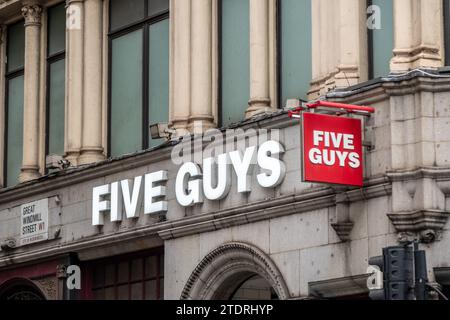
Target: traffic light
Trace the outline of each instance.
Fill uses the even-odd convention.
[[[426,285],[427,281],[427,272],[425,251],[418,251],[418,243],[414,243],[414,245],[396,246],[384,248],[382,256],[371,257],[369,260],[369,267],[367,271],[370,275],[367,282],[368,287],[370,291],[369,296],[372,300],[426,300],[427,296]]]
[[[384,286],[384,256],[377,256],[369,258],[369,267],[367,271],[368,274],[371,274],[367,281],[367,285],[370,291],[369,296],[371,300],[386,300],[386,296]]]
[[[414,254],[413,249],[409,246],[399,246],[395,247],[383,248],[383,254],[385,262],[385,268],[384,272],[385,282],[385,291],[387,300],[414,300],[414,294],[413,290],[414,284]]]

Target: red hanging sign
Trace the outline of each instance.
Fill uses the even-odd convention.
[[[318,114],[306,112],[302,114],[303,128],[303,174],[304,181],[363,187],[363,163],[362,130],[362,124],[361,120],[349,118]]]

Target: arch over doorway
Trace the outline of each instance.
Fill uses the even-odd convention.
[[[11,279],[0,285],[0,300],[47,300],[44,294],[32,281],[22,278],[15,278]]]
[[[243,283],[253,276],[257,275],[264,279],[273,289],[280,300],[290,299],[289,292],[282,276],[277,267],[270,258],[261,250],[253,246],[243,243],[229,243],[220,246],[205,256],[192,273],[187,282],[182,292],[181,297],[182,300],[192,299],[195,300],[223,300],[230,299]]]

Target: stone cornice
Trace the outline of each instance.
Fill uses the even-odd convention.
[[[171,158],[172,147],[178,142],[172,142],[167,145],[114,159],[110,159],[90,165],[73,168],[46,176],[40,178],[14,187],[0,190],[0,205],[19,200],[26,197],[30,197],[45,193],[51,192],[71,185],[118,173],[125,170],[129,170],[157,163]],[[245,121],[235,126],[229,128],[240,128],[244,130],[251,128],[264,128],[269,129],[276,128],[280,129],[294,125],[298,125],[298,121],[293,120],[287,116],[287,111],[280,111],[271,115],[261,115]],[[225,131],[227,128],[220,129]]]
[[[390,76],[376,80],[372,80],[343,90],[337,90],[327,94],[325,98],[335,101],[357,104],[372,104],[380,101],[385,100],[391,96],[401,96],[418,92],[446,92],[450,91],[450,77],[437,74],[433,71],[425,71],[417,70],[404,75],[396,75]],[[424,72],[431,74],[427,76]]]
[[[387,176],[390,180],[394,182],[399,181],[405,181],[421,179],[426,178],[435,179],[438,181],[446,181],[450,180],[450,167],[422,167],[424,168],[419,168],[411,170],[404,170],[388,172]]]
[[[194,234],[218,230],[229,227],[283,216],[295,213],[300,213],[332,207],[336,205],[336,192],[331,188],[317,189],[298,195],[287,196],[235,208],[227,209],[214,213],[198,216],[197,221],[190,218],[186,218],[173,224],[172,228],[161,230],[158,234],[162,239],[167,240],[186,236]],[[355,190],[345,193],[351,201],[357,201],[390,195],[392,190],[389,183],[382,183],[357,191]]]
[[[109,247],[124,242],[151,237],[160,237],[164,240],[171,239],[204,232],[217,230],[233,226],[241,225],[291,214],[332,207],[336,204],[336,192],[331,188],[320,188],[298,195],[291,195],[241,206],[207,214],[190,216],[177,220],[165,222],[106,235],[97,235],[74,242],[64,244],[56,243],[49,247],[8,254],[0,258],[0,266],[8,265],[12,262],[20,263],[75,251],[81,254],[94,249]],[[373,185],[364,192],[358,193],[360,197],[353,196],[352,199],[367,199],[388,194],[390,189],[385,183]],[[352,194],[354,190],[347,193]]]

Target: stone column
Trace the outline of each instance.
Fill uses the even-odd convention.
[[[191,93],[190,117],[189,119],[191,132],[194,122],[201,122],[204,130],[214,127],[213,107],[212,98],[212,4],[211,0],[194,0],[192,3],[192,18],[191,41],[192,50],[191,57],[191,86],[192,84]]]
[[[312,48],[313,52],[312,59],[312,74],[311,88],[308,95],[311,100],[316,99],[326,94],[331,90],[338,88],[347,87],[367,80],[368,76],[367,51],[366,0],[337,0],[333,1],[323,0],[312,1]]]
[[[443,4],[441,0],[394,0],[394,56],[391,61],[391,72],[403,72],[418,68],[437,68],[444,65],[443,34]]]
[[[6,28],[4,24],[0,24],[0,101],[5,101],[5,69],[6,65],[5,61],[6,53],[6,43],[5,38]],[[4,175],[5,155],[4,153],[5,149],[4,147],[6,143],[4,133],[0,138],[0,188],[2,188],[6,181],[4,181]],[[5,105],[3,102],[0,106],[0,132],[5,132]]]
[[[267,112],[271,110],[270,89],[269,39],[269,0],[250,0],[250,97],[249,106],[246,113],[247,118],[262,112]]]
[[[102,0],[84,0],[85,15],[84,20],[85,24],[84,33],[84,87],[82,138],[81,154],[79,159],[78,164],[85,164],[97,162],[106,159],[103,153],[102,138],[102,68],[103,21]]]
[[[66,58],[67,62],[66,87],[66,94],[67,98],[66,107],[66,126],[65,145],[66,157],[74,166],[78,164],[78,159],[80,154],[82,141],[83,89],[83,30],[84,26],[83,7],[84,7],[83,0],[67,0],[67,25]]]
[[[338,40],[339,42],[339,53],[338,72],[335,77],[336,88],[354,85],[361,81],[367,81],[368,79],[367,48],[366,9],[366,0],[339,0],[339,18],[337,19],[339,34]],[[330,52],[334,51],[330,47]]]
[[[39,168],[39,105],[40,57],[41,16],[42,8],[35,2],[25,2],[22,11],[25,21],[25,38],[24,93],[24,119],[23,142],[23,160],[20,177],[19,178],[20,182],[26,182],[40,177]]]
[[[178,137],[188,134],[188,125],[190,110],[190,91],[191,87],[190,83],[191,79],[190,51],[191,47],[190,35],[191,11],[191,0],[185,0],[181,1],[175,0],[170,1],[171,18],[171,44],[170,54],[171,68],[170,119],[171,125],[177,132]]]

